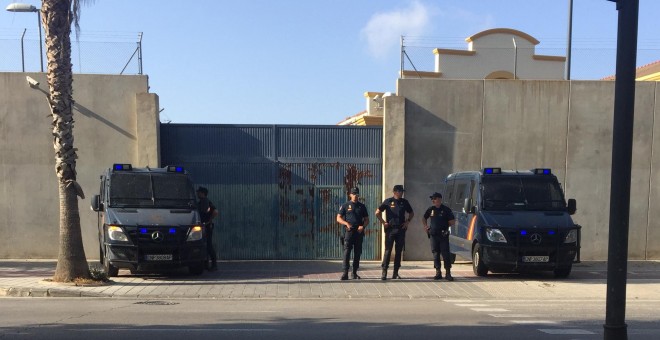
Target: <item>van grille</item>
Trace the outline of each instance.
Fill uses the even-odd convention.
[[[187,232],[189,228],[185,227],[149,226],[151,227],[140,227],[127,229],[129,238],[138,246],[176,245],[179,245],[185,242]],[[155,236],[162,236],[162,239],[158,237]],[[155,234],[159,231],[159,235]]]
[[[536,229],[532,230],[516,230],[507,232],[507,239],[511,245],[512,245],[524,248],[547,247],[556,247],[559,242],[561,235],[556,229]]]

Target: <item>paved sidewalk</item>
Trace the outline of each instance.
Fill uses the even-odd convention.
[[[567,279],[554,279],[551,273],[527,274],[491,274],[485,278],[474,276],[470,263],[455,264],[452,273],[456,281],[432,281],[434,272],[431,261],[419,262],[405,261],[400,273],[404,279],[381,281],[379,262],[363,262],[360,272],[362,280],[339,281],[341,265],[339,261],[241,261],[221,262],[217,272],[207,272],[200,276],[189,276],[185,270],[172,272],[165,275],[142,274],[132,275],[123,269],[109,284],[94,286],[77,286],[69,284],[60,284],[44,281],[52,276],[56,263],[51,260],[0,260],[0,296],[19,297],[97,297],[151,299],[175,298],[246,299],[344,299],[350,298],[387,299],[477,299],[481,298],[498,299],[548,299],[557,300],[604,299],[606,291],[606,264],[602,262],[585,262],[574,265],[573,274]],[[629,262],[627,294],[629,299],[645,299],[660,300],[660,262],[656,261]]]

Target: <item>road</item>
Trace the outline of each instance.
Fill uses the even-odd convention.
[[[601,339],[605,302],[601,299],[590,299],[566,301],[542,298],[536,299],[336,299],[250,299],[246,300],[186,299],[165,299],[153,300],[110,298],[0,298],[0,339],[145,339],[179,339],[187,337],[197,339],[383,339],[427,339],[434,338],[459,339]],[[627,304],[627,319],[630,339],[660,339],[660,321],[657,315],[659,300],[634,300]]]

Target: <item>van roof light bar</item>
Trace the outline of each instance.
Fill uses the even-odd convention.
[[[550,168],[534,168],[536,169],[532,169],[532,172],[537,175],[548,175],[552,174],[552,173]]]
[[[501,168],[488,167],[483,169],[483,174],[489,174],[487,175],[494,174],[501,174]]]
[[[167,167],[166,165],[167,172],[173,172],[180,173],[184,173],[185,169],[183,167],[179,166],[168,165]]]
[[[117,164],[113,164],[113,171],[131,171],[132,169],[132,165],[130,164],[119,164],[115,163]]]

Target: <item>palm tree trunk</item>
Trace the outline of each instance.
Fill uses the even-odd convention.
[[[58,261],[53,280],[57,282],[68,282],[78,278],[91,278],[83,247],[77,196],[83,196],[80,187],[76,182],[76,150],[73,146],[73,114],[71,48],[70,34],[73,16],[72,9],[72,0],[43,0],[41,9],[42,23],[45,29],[45,41],[47,53],[47,75],[49,87],[49,101],[52,115],[55,156],[55,168],[58,181],[60,209],[60,236]]]

